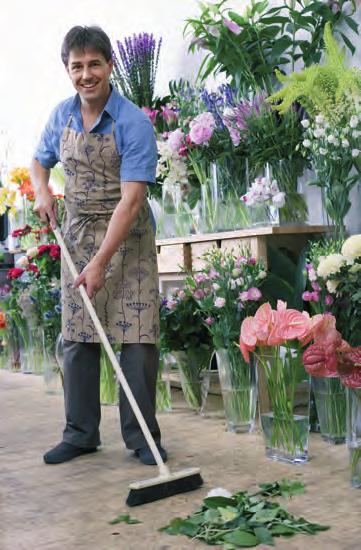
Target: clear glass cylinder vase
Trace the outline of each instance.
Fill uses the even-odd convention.
[[[281,159],[270,163],[272,176],[277,182],[279,190],[286,194],[286,205],[280,209],[280,224],[290,224],[294,223],[301,224],[306,223],[308,218],[308,211],[306,199],[300,186],[299,181],[303,173],[304,167],[304,163],[296,159],[288,158],[290,159]]]
[[[63,377],[62,362],[58,362],[59,347],[62,347],[62,334],[60,333],[55,340],[50,341],[44,336],[43,348],[44,350],[44,369],[43,374],[44,378],[45,392],[49,394],[63,394]]]
[[[197,412],[201,412],[206,399],[206,389],[209,389],[205,383],[204,371],[208,368],[211,357],[211,350],[205,349],[189,349],[186,351],[180,350],[171,352],[179,369],[180,381],[184,397],[188,407]]]
[[[21,331],[21,340],[20,353],[21,371],[25,374],[42,374],[44,366],[44,353],[43,344],[44,336],[42,327],[24,324]]]
[[[341,444],[345,442],[346,434],[346,391],[339,378],[311,377],[311,382],[317,409],[317,412],[321,435],[324,440],[332,444]]]
[[[347,429],[346,438],[349,454],[350,476],[350,480],[352,487],[361,488],[361,388],[347,388],[346,392],[347,406]]]
[[[170,412],[172,409],[171,386],[170,385],[170,369],[173,362],[170,355],[161,351],[160,354],[160,361],[157,379],[156,394],[156,406],[157,412]]]
[[[257,365],[259,385],[259,401],[260,417],[266,449],[266,456],[272,459],[293,463],[300,463],[308,461],[309,420],[310,402],[310,379],[303,366],[301,351],[279,346],[274,346],[257,355]]]
[[[224,408],[227,422],[227,430],[231,432],[241,433],[242,432],[253,432],[255,425],[257,394],[257,383],[256,372],[253,359],[249,365],[245,361],[239,349],[235,345],[235,349],[220,349],[216,350],[217,364]]]
[[[163,183],[162,192],[162,214],[158,220],[158,234],[163,238],[170,238],[189,235],[193,224],[193,220],[191,211],[186,202],[183,201],[182,193],[180,185],[179,183]]]

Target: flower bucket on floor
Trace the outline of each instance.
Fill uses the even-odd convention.
[[[51,394],[63,394],[63,377],[62,362],[59,364],[59,354],[62,353],[62,349],[63,343],[62,334],[60,333],[55,341],[56,342],[48,342],[44,336],[44,372],[43,372],[45,388],[46,393]]]
[[[42,374],[44,366],[43,335],[43,330],[41,327],[24,325],[21,331],[21,342],[20,353],[21,371],[25,374]]]
[[[345,442],[346,432],[346,391],[339,378],[335,377],[326,378],[312,376],[311,382],[316,405],[321,435],[324,440],[332,444],[341,444]]]
[[[216,352],[217,364],[225,413],[227,421],[227,430],[231,432],[250,432],[254,430],[255,423],[257,396],[257,388],[256,373],[253,360],[251,364],[247,364],[238,348],[235,345],[234,348],[227,349],[218,349]]]
[[[257,356],[258,377],[260,382],[259,387],[259,399],[260,417],[266,448],[266,456],[273,459],[293,463],[301,463],[307,461],[308,457],[310,395],[310,382],[309,377],[304,368],[300,351],[293,350],[288,346],[276,346]]]

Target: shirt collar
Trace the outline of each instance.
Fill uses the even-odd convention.
[[[122,97],[119,93],[115,88],[115,87],[111,85],[111,93],[103,110],[99,118],[99,121],[103,117],[104,111],[114,120],[116,120],[118,116],[119,101]],[[70,106],[70,113],[76,116],[80,116],[80,98],[78,93],[74,97],[72,102]]]

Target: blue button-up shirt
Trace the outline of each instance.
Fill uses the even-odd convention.
[[[154,131],[149,118],[134,104],[119,94],[117,90],[113,87],[104,109],[96,121],[90,132],[106,134],[111,132],[114,120],[114,128],[115,140],[118,151],[122,158],[120,172],[120,181],[141,181],[155,184],[155,179],[157,160],[157,149]],[[50,169],[60,161],[60,143],[62,134],[71,113],[72,117],[70,127],[79,132],[84,132],[81,115],[79,94],[78,94],[60,103],[53,111],[47,123],[33,157],[44,167]]]

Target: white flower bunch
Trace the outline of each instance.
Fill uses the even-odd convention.
[[[304,139],[302,143],[304,155],[306,156],[311,155],[314,159],[318,157],[319,161],[327,162],[327,160],[346,161],[357,158],[361,153],[361,115],[352,114],[347,124],[343,127],[331,127],[322,115],[317,115],[312,123],[308,118],[301,121],[304,131]]]
[[[253,206],[260,203],[264,203],[281,208],[285,205],[285,193],[280,191],[276,180],[265,177],[258,177],[251,185],[250,190],[240,198],[248,206]]]
[[[160,157],[158,160],[156,176],[162,179],[164,184],[178,184],[181,186],[188,186],[188,178],[187,165],[183,156],[182,157],[175,151],[170,148],[167,141],[158,141],[157,144]]]

